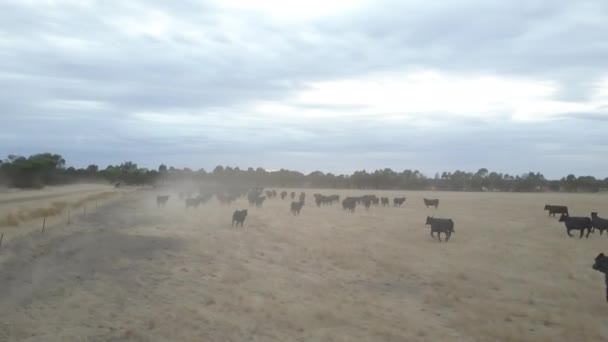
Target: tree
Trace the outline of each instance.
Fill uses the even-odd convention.
[[[168,170],[167,166],[165,164],[161,164],[158,168],[158,172],[162,174],[166,174]]]

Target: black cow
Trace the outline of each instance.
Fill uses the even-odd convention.
[[[452,219],[445,219],[429,217],[427,215],[426,224],[431,226],[431,236],[435,239],[434,233],[436,232],[438,237],[439,242],[441,242],[440,234],[443,232],[446,236],[445,242],[449,241],[449,239],[452,233],[455,233],[454,227],[454,223]]]
[[[386,197],[382,197],[381,199],[381,203],[383,207],[388,206],[389,206],[389,199]]]
[[[304,202],[293,202],[292,201],[290,210],[293,215],[299,215],[301,210],[304,205]]]
[[[590,218],[586,217],[571,217],[563,212],[559,219],[559,222],[564,222],[569,236],[574,236],[569,232],[572,230],[580,230],[580,234],[579,239],[583,236],[585,230],[587,230],[586,239],[592,231],[592,223]]]
[[[424,204],[425,204],[427,208],[431,206],[434,206],[436,210],[437,209],[439,204],[439,199],[428,199],[424,198]]]
[[[305,202],[305,199],[306,195],[303,191],[299,196],[299,201],[303,203]]]
[[[357,204],[356,198],[350,197],[346,197],[342,202],[343,210],[347,210],[350,212],[354,212]]]
[[[281,200],[282,200],[286,199],[284,198],[287,197],[288,193],[286,191],[282,191],[284,192],[281,192]]]
[[[602,253],[600,253],[595,259],[594,263],[592,267],[593,269],[598,271],[602,273],[604,273],[605,280],[606,294],[606,300],[608,303],[608,257],[607,257]]]
[[[238,227],[239,223],[242,228],[246,217],[248,213],[248,210],[246,209],[243,210],[237,210],[233,213],[232,222],[232,226],[234,227],[236,222],[236,226]]]
[[[394,198],[393,201],[395,207],[401,207],[401,206],[406,200],[406,198],[404,197],[400,198]]]
[[[598,216],[597,212],[592,212],[591,215],[591,220],[593,229],[598,229],[600,232],[601,236],[604,230],[608,230],[608,219],[605,219]]]
[[[544,208],[544,210],[549,212],[549,216],[555,216],[555,214],[564,214],[568,215],[569,214],[567,206],[557,205],[552,205],[546,204]]]
[[[368,209],[370,208],[372,203],[372,199],[370,198],[364,198],[363,197],[362,202],[366,210],[370,210]]]
[[[168,201],[170,197],[169,195],[164,195],[162,196],[157,196],[156,198],[156,202],[158,207],[164,207]]]

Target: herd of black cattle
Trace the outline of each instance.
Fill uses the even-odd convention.
[[[220,191],[213,193],[200,191],[198,196],[192,197],[192,193],[180,193],[179,198],[185,200],[185,209],[195,208],[206,203],[215,196],[220,203],[229,205],[245,195],[250,205],[260,208],[267,199],[279,198],[284,201],[287,197],[291,198],[290,212],[294,215],[299,215],[306,202],[306,193],[300,193],[283,191],[279,194],[276,190],[265,190],[260,187],[246,191]],[[596,229],[599,230],[601,236],[604,230],[608,230],[608,220],[598,216],[597,212],[592,212],[590,217],[570,217],[566,206],[546,204],[544,209],[551,217],[560,214],[559,222],[564,222],[568,236],[573,236],[570,232],[575,229],[580,231],[580,239],[587,231],[586,238]],[[357,206],[363,206],[367,211],[373,206],[390,206],[390,201],[388,197],[378,197],[374,195],[365,195],[357,197],[346,197],[341,202],[343,210],[353,213]],[[426,225],[430,225],[432,238],[437,232],[437,239],[441,242],[441,233],[445,233],[445,242],[450,239],[451,234],[455,232],[453,219],[436,218],[427,216]],[[318,207],[329,206],[340,203],[340,195],[325,195],[314,193],[314,202]],[[232,226],[243,226],[249,210],[244,209],[235,211],[232,218]],[[429,199],[423,198],[424,203],[427,208],[431,207],[438,208],[440,199]],[[161,207],[165,206],[169,199],[169,194],[156,197],[157,206]],[[393,207],[402,207],[406,201],[406,197],[398,197],[392,199]]]
[[[557,205],[552,205],[546,204],[544,210],[548,211],[550,216],[555,216],[556,214],[560,214],[559,222],[564,222],[568,236],[573,236],[569,231],[575,230],[579,230],[580,232],[579,238],[582,238],[586,230],[587,234],[585,235],[586,239],[596,229],[600,231],[600,235],[602,235],[604,230],[608,230],[608,219],[606,219],[599,217],[597,212],[591,212],[591,218],[587,217],[577,217],[569,216],[569,214],[567,206]]]
[[[302,192],[299,195],[295,192],[288,193],[287,191],[283,191],[279,194],[276,190],[265,190],[260,188],[256,188],[248,191],[219,191],[214,193],[199,191],[199,195],[193,197],[191,193],[179,192],[179,198],[185,201],[185,205],[186,209],[195,208],[206,203],[213,198],[214,195],[221,204],[231,204],[245,195],[250,205],[258,208],[263,206],[263,203],[268,199],[276,198],[280,196],[281,200],[285,200],[289,196],[291,199],[290,212],[295,216],[299,215],[306,202],[306,193]],[[347,197],[342,200],[342,209],[353,214],[357,206],[363,206],[367,211],[373,206],[381,206],[386,207],[390,206],[390,201],[388,197],[378,197],[374,195],[366,195],[357,197]],[[445,234],[445,241],[448,241],[454,231],[454,223],[452,219],[446,219],[430,217],[427,216],[426,225],[430,225],[431,231],[431,236],[441,241],[441,233]],[[314,197],[314,202],[318,207],[329,206],[340,203],[340,195],[323,195],[315,192]],[[232,226],[243,226],[245,220],[248,214],[248,209],[243,209],[234,211],[232,218]],[[164,207],[168,201],[170,197],[169,195],[161,195],[156,198],[157,207]],[[425,199],[423,201],[427,208],[431,207],[438,208],[439,204],[439,199]],[[402,207],[406,201],[406,197],[396,197],[392,202],[394,207]],[[297,197],[298,201],[294,201]]]

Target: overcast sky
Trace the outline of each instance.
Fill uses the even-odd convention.
[[[107,164],[130,160],[154,169],[163,162],[174,166],[211,169],[216,165],[295,169],[305,172],[320,170],[346,174],[358,169],[418,169],[431,176],[437,171],[461,169],[475,171],[481,167],[515,174],[537,170],[554,179],[570,173],[608,178],[608,1],[535,0],[509,1],[308,0],[304,1],[269,0],[175,1],[0,0],[0,156],[48,151],[63,154],[70,165]]]

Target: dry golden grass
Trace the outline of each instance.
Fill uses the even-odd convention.
[[[33,206],[9,210],[5,210],[1,219],[0,217],[0,227],[16,227],[21,223],[46,217],[51,217],[63,214],[68,207],[73,209],[80,208],[90,203],[97,201],[106,200],[115,196],[120,192],[114,191],[106,191],[88,195],[75,199],[69,198],[63,201],[55,201],[49,204],[42,201],[43,207]]]
[[[568,237],[562,224],[542,211],[545,203],[568,205],[572,215],[588,215],[593,210],[608,217],[608,196],[604,194],[548,194],[372,192],[379,196],[408,197],[405,207],[361,209],[350,215],[336,206],[318,208],[311,205],[313,190],[307,190],[308,204],[297,218],[289,213],[289,200],[270,199],[259,209],[249,207],[244,199],[228,207],[213,201],[200,208],[187,210],[173,193],[166,208],[156,209],[154,192],[128,199],[69,228],[86,232],[43,251],[51,254],[36,261],[41,263],[65,260],[50,270],[33,266],[22,276],[10,273],[15,285],[35,279],[46,279],[42,288],[17,291],[19,298],[37,298],[26,306],[5,303],[6,311],[0,314],[0,337],[36,336],[32,339],[74,341],[90,338],[94,340],[199,341],[575,341],[608,341],[608,327],[604,321],[608,312],[602,275],[590,268],[596,254],[606,250],[608,237],[593,234],[588,240]],[[427,215],[453,218],[456,232],[447,244],[432,239],[424,222]],[[230,228],[232,211],[243,208],[250,209],[244,228]],[[422,197],[439,197],[439,210],[424,208]],[[323,194],[357,195],[366,192],[319,190]]]

